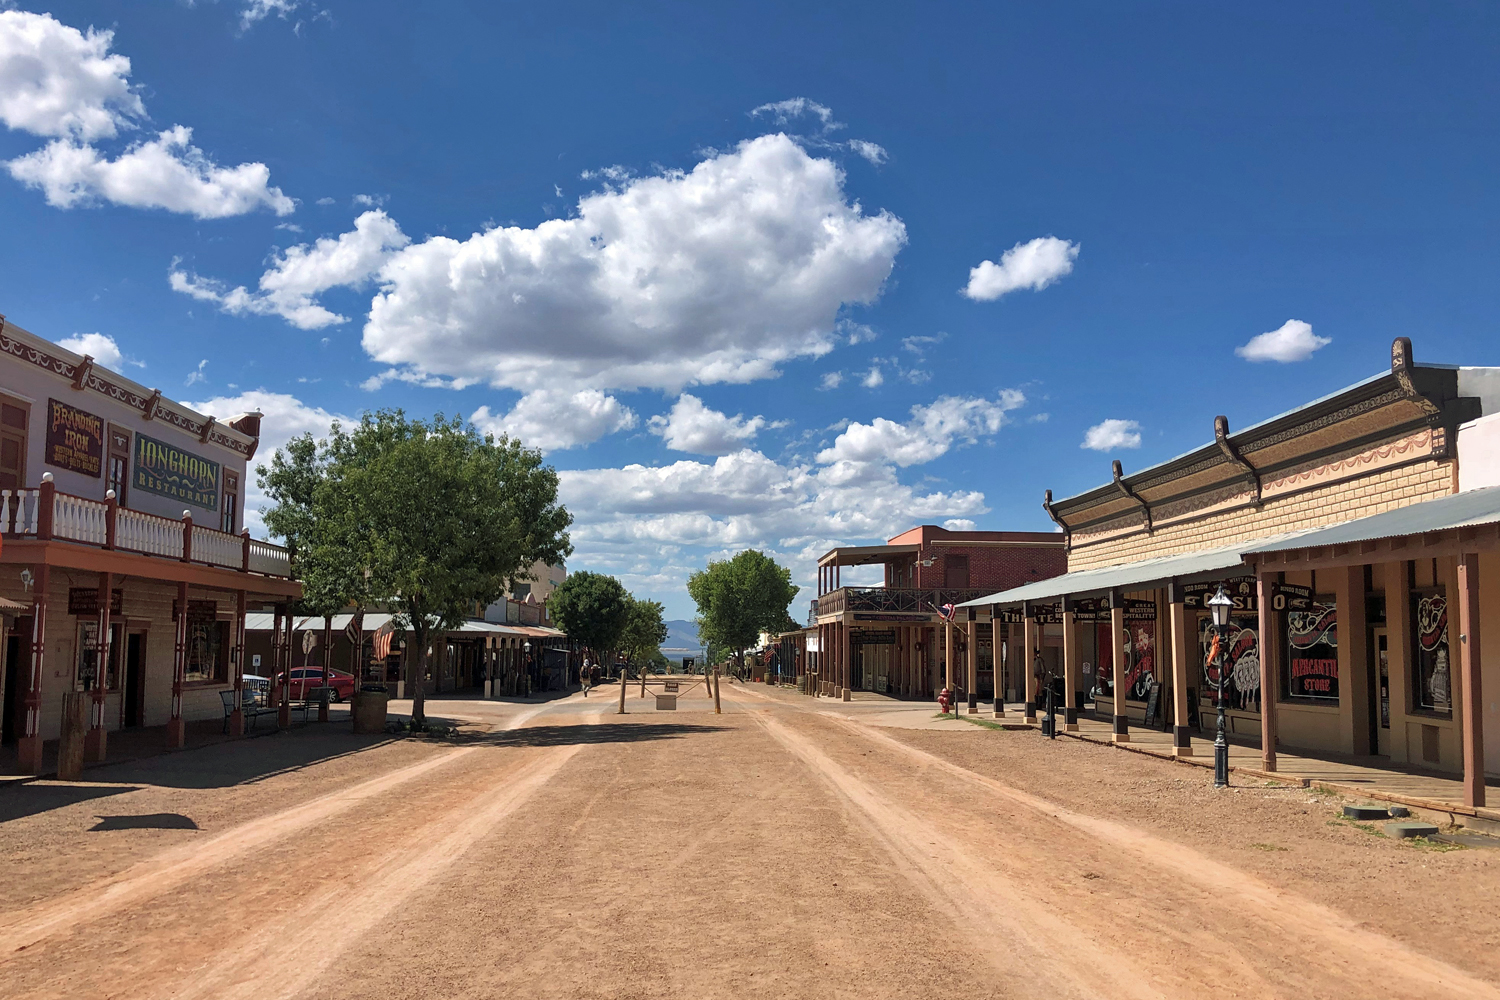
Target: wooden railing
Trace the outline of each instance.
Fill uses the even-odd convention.
[[[189,513],[176,520],[119,507],[111,489],[102,502],[57,491],[48,472],[39,489],[0,490],[0,530],[9,536],[64,540],[106,548],[284,578],[293,576],[289,552],[283,547],[249,537],[248,530],[236,535],[194,524]]]

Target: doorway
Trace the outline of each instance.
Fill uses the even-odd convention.
[[[137,632],[128,634],[126,646],[126,657],[122,698],[122,727],[141,727],[144,723],[144,671],[143,666],[145,633]]]
[[[1385,626],[1371,629],[1369,648],[1368,706],[1370,755],[1383,755],[1391,742],[1387,732],[1390,727],[1390,696],[1388,632]]]
[[[18,666],[22,656],[22,643],[21,636],[17,634],[6,635],[5,661],[3,682],[4,686],[3,714],[0,714],[0,744],[13,745],[17,742],[22,722],[19,716],[23,706],[23,701],[19,688],[20,673]]]

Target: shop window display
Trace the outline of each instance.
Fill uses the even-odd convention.
[[[1336,603],[1330,598],[1317,597],[1306,610],[1289,611],[1286,616],[1286,636],[1283,677],[1284,690],[1289,700],[1308,701],[1337,705],[1339,698],[1339,681]]]
[[[1226,708],[1255,713],[1260,712],[1260,654],[1258,642],[1258,619],[1250,616],[1232,617],[1227,632],[1223,658],[1227,675],[1225,688]],[[1201,704],[1212,707],[1218,695],[1219,663],[1210,661],[1209,655],[1214,637],[1214,628],[1210,617],[1204,616],[1199,621],[1200,658],[1202,666],[1202,685]]]
[[[1447,716],[1452,714],[1450,659],[1446,597],[1442,588],[1412,593],[1413,663],[1413,699],[1416,710]]]

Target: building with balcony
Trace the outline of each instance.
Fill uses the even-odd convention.
[[[200,413],[0,319],[0,597],[20,605],[8,615],[0,678],[0,744],[24,772],[40,770],[43,741],[58,737],[65,692],[87,692],[87,759],[105,759],[108,732],[126,727],[166,725],[169,744],[182,745],[186,720],[216,718],[232,707],[232,725],[238,729],[246,611],[282,609],[302,595],[285,548],[252,538],[243,530],[244,490],[259,440],[259,413],[220,418]]]
[[[950,647],[941,612],[945,605],[958,605],[999,589],[1019,586],[1062,574],[1067,567],[1064,536],[1051,532],[955,531],[923,524],[891,539],[884,545],[834,548],[819,559],[818,596],[813,602],[809,623],[818,633],[807,647],[816,650],[819,692],[847,698],[852,690],[862,690],[930,699],[946,682]],[[986,612],[974,631],[975,677],[964,671],[957,680],[970,699],[993,696],[995,682],[989,620]],[[878,586],[843,586],[843,567],[882,565],[884,582]],[[965,632],[953,642],[952,657],[967,654],[970,640]]]

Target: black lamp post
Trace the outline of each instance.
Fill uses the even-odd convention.
[[[1046,713],[1043,726],[1043,735],[1052,739],[1056,738],[1055,694],[1050,673],[1045,667],[1045,663],[1039,649],[1034,658],[1034,672],[1039,682],[1046,684]]]
[[[523,659],[526,681],[526,696],[530,697],[533,688],[532,669],[532,646],[528,639],[522,643]]]
[[[1215,760],[1215,774],[1214,783],[1216,788],[1227,787],[1229,780],[1228,749],[1226,735],[1226,710],[1225,706],[1227,650],[1226,646],[1228,627],[1233,603],[1221,584],[1214,596],[1207,601],[1216,635],[1218,651],[1217,663],[1218,677],[1217,726],[1214,746]]]

